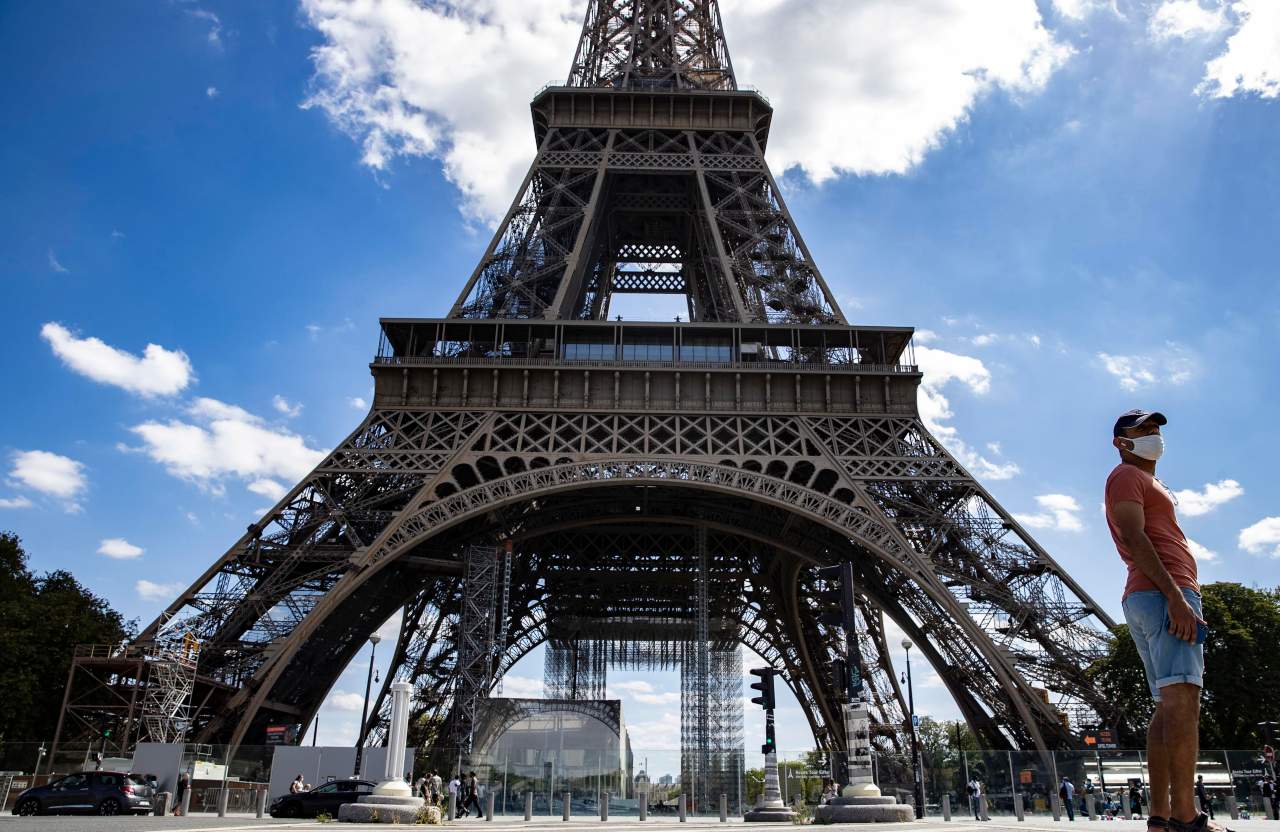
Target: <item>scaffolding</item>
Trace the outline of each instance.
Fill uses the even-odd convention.
[[[494,636],[497,625],[495,612],[499,579],[498,550],[492,546],[469,546],[465,552],[462,610],[459,622],[450,743],[457,750],[459,763],[471,753],[478,703],[487,696],[492,675],[494,648]]]
[[[200,643],[190,632],[181,634],[163,631],[151,650],[147,651],[147,682],[144,688],[142,711],[142,722],[147,738],[156,743],[183,743],[191,723],[192,696],[194,691],[200,648]]]

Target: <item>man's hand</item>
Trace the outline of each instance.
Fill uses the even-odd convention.
[[[1182,593],[1180,591],[1168,597],[1168,615],[1170,623],[1169,632],[1179,639],[1195,644],[1197,634],[1197,624],[1204,622],[1195,613]]]

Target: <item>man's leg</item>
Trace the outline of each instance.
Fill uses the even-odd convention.
[[[1164,705],[1163,700],[1157,702],[1157,706],[1148,730],[1147,749],[1148,765],[1151,795],[1148,815],[1166,818],[1170,817],[1170,799],[1169,762],[1165,751],[1164,728]]]
[[[1171,806],[1171,817],[1183,822],[1193,820],[1198,814],[1194,801],[1193,788],[1198,751],[1198,736],[1200,709],[1200,687],[1192,684],[1178,683],[1161,688],[1161,701],[1163,742]]]

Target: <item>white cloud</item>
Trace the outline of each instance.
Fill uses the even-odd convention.
[[[364,706],[364,698],[360,693],[337,691],[330,695],[326,704],[335,710],[345,712],[360,713]]]
[[[669,704],[679,703],[682,695],[678,692],[663,692],[661,693],[638,693],[632,694],[632,698],[639,703],[652,705]]]
[[[206,22],[209,26],[207,34],[207,39],[210,44],[216,47],[222,47],[221,35],[222,31],[222,24],[218,15],[210,11],[201,8],[189,9],[188,14],[195,18]]]
[[[620,692],[637,693],[652,693],[655,689],[651,683],[643,680],[629,680],[616,682],[610,681],[606,684],[611,695],[620,695]]]
[[[53,250],[49,249],[47,252],[47,258],[49,267],[53,272],[62,274],[69,273],[69,269],[61,264]]]
[[[928,329],[917,329],[914,333],[914,338],[916,345],[931,343],[937,341],[938,335],[935,331]]]
[[[1197,0],[1165,0],[1151,15],[1148,26],[1150,36],[1158,42],[1173,39],[1189,39],[1217,33],[1227,28],[1226,9],[1222,7],[1211,9],[1206,8]]]
[[[300,403],[291,403],[282,396],[277,394],[273,398],[272,402],[274,409],[289,418],[296,418],[302,411],[304,406]]]
[[[269,498],[274,501],[278,501],[285,496],[287,490],[283,485],[276,481],[271,479],[261,479],[250,482],[247,486],[248,490],[252,492]]]
[[[165,584],[153,582],[142,578],[135,583],[135,589],[140,598],[149,601],[170,601],[175,599],[186,587],[180,583],[169,583]]]
[[[216,98],[220,93],[219,89],[215,86],[207,86],[205,93],[208,98]]]
[[[160,345],[148,343],[141,358],[122,350],[112,347],[95,337],[79,338],[59,323],[51,322],[41,327],[41,335],[50,345],[53,351],[69,369],[99,383],[108,384],[145,397],[174,395],[184,389],[192,382],[194,375],[190,361],[184,352],[167,350]]]
[[[1263,98],[1275,98],[1280,96],[1280,4],[1272,0],[1236,0],[1231,5],[1231,12],[1241,23],[1227,41],[1225,51],[1207,63],[1205,77],[1197,89],[1200,94],[1215,98],[1224,98],[1240,95],[1255,94]]]
[[[987,346],[995,343],[1001,339],[1000,335],[993,333],[984,333],[970,339],[975,346]]]
[[[171,419],[165,422],[147,421],[129,429],[142,440],[141,450],[175,476],[194,482],[206,488],[218,489],[225,478],[234,476],[246,481],[255,492],[263,494],[268,487],[262,483],[276,477],[292,482],[300,480],[325,456],[326,451],[310,448],[303,438],[287,430],[268,426],[258,417],[239,407],[208,398],[197,398],[186,410],[193,421]]]
[[[20,495],[12,498],[0,498],[0,509],[19,509],[33,507],[32,501],[26,497]]]
[[[63,501],[65,510],[71,513],[79,512],[80,506],[74,501],[88,486],[83,464],[70,458],[46,451],[16,451],[13,455],[13,466],[8,474],[13,481],[46,495]],[[26,498],[19,497],[15,504]],[[19,504],[9,507],[24,507]]]
[[[1036,500],[1041,510],[1034,514],[1018,514],[1014,517],[1026,527],[1035,529],[1079,532],[1084,528],[1079,516],[1081,509],[1077,501],[1072,496],[1061,494],[1037,495]]]
[[[122,538],[110,538],[102,540],[97,550],[98,553],[114,559],[125,560],[137,558],[143,554],[145,550],[141,547],[132,544]]]
[[[351,407],[362,410],[368,407],[367,401],[361,397],[351,397],[347,400]]]
[[[312,341],[318,341],[321,336],[327,333],[334,334],[339,334],[353,331],[356,327],[354,322],[348,318],[341,323],[331,326],[323,326],[313,322],[308,324],[304,327]]]
[[[539,679],[508,673],[502,676],[503,696],[515,698],[544,698],[544,681]]]
[[[917,346],[915,350],[917,362],[923,374],[918,401],[921,417],[928,429],[977,477],[984,480],[1008,480],[1021,472],[1014,462],[996,463],[978,453],[960,438],[955,427],[946,423],[953,417],[950,402],[942,390],[952,382],[959,382],[976,394],[983,395],[990,391],[990,372],[980,359],[926,346]]]
[[[1064,17],[1079,21],[1099,10],[1109,9],[1115,12],[1117,11],[1113,0],[1052,0],[1052,4],[1057,12]]]
[[[1175,492],[1179,512],[1188,516],[1200,516],[1211,512],[1219,506],[1244,494],[1244,490],[1240,483],[1230,478],[1216,483],[1207,483],[1201,491],[1186,489]]]
[[[1280,516],[1267,517],[1240,531],[1238,538],[1239,547],[1252,554],[1268,554],[1274,558],[1280,558]]]
[[[1199,375],[1200,365],[1199,358],[1186,347],[1170,342],[1162,352],[1150,354],[1116,355],[1100,352],[1097,357],[1105,371],[1117,379],[1123,389],[1131,391],[1158,385],[1182,385]]]
[[[999,88],[1019,95],[1038,92],[1072,52],[1045,29],[1035,0],[866,0],[853,7],[844,0],[738,0],[724,10],[739,83],[761,86],[784,117],[776,121],[768,153],[778,171],[796,166],[818,184],[840,173],[885,174],[909,171],[964,121],[980,97]],[[411,0],[353,3],[342,0],[302,0],[303,15],[324,39],[312,52],[315,70],[305,107],[317,108],[361,145],[363,164],[383,172],[397,156],[436,158],[462,194],[464,215],[492,223],[502,216],[535,151],[526,121],[515,117],[541,82],[564,76],[581,30],[583,4],[574,0],[462,0],[447,4],[426,4]],[[826,107],[806,106],[816,88],[824,91]]]
[[[1187,542],[1193,555],[1198,562],[1210,563],[1218,560],[1219,556],[1217,552],[1211,550],[1194,540],[1188,538]]]

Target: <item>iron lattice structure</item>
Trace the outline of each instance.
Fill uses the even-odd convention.
[[[458,681],[473,667],[465,554],[473,546],[510,545],[487,664],[476,675],[491,685],[535,646],[550,641],[552,662],[578,662],[586,632],[588,665],[672,666],[678,658],[686,686],[684,736],[700,766],[733,731],[711,716],[720,664],[741,644],[781,672],[823,749],[845,748],[839,693],[828,672],[843,637],[823,624],[814,568],[850,561],[858,583],[862,646],[879,743],[897,744],[905,710],[884,639],[885,617],[907,633],[936,670],[985,747],[1073,748],[1078,720],[1108,722],[1114,714],[1080,670],[1108,646],[1110,618],[926,429],[919,415],[909,327],[850,326],[806,247],[764,159],[773,109],[758,93],[737,88],[714,0],[593,0],[568,83],[541,91],[531,104],[537,153],[517,196],[446,319],[383,319],[371,411],[348,438],[219,558],[140,637],[188,631],[201,641],[201,680],[212,693],[194,716],[193,742],[261,742],[268,723],[309,723],[335,677],[376,627],[401,608],[406,612],[389,675],[414,683],[418,746],[464,735],[467,710]],[[663,323],[610,320],[609,300],[617,292],[676,292],[687,301],[687,320]],[[576,682],[595,696],[603,686],[588,669]],[[556,685],[571,679],[560,665],[547,670]],[[380,731],[376,708],[365,732]]]

